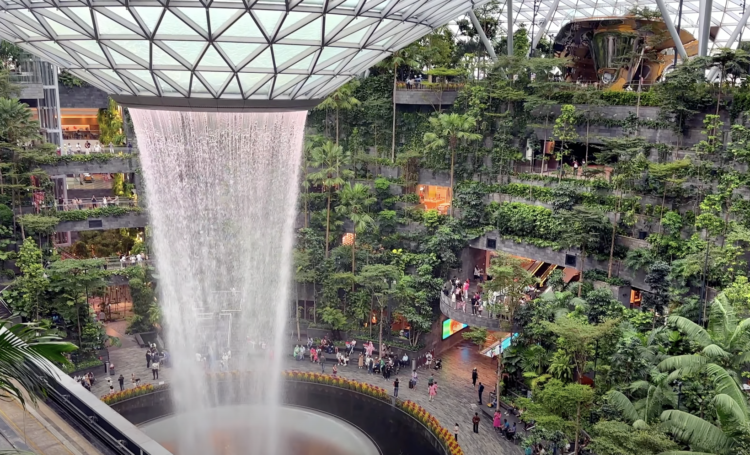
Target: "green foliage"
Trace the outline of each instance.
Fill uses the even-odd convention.
[[[133,333],[144,332],[152,330],[154,324],[153,320],[157,318],[153,307],[157,305],[151,273],[149,269],[144,267],[131,267],[135,270],[128,281],[133,302],[133,311],[135,316],[130,322],[128,329],[128,333]]]
[[[462,337],[467,340],[477,345],[480,349],[483,347],[486,340],[488,336],[488,329],[481,327],[471,327],[469,330],[462,333]]]
[[[58,82],[64,86],[70,88],[81,87],[88,86],[88,83],[79,78],[75,76],[71,73],[63,69],[58,76]]]
[[[599,455],[655,455],[665,452],[678,450],[679,446],[664,433],[656,429],[640,430],[635,430],[631,427],[621,422],[613,421],[603,421],[596,424],[593,428],[590,449]]]
[[[110,205],[106,207],[101,207],[93,209],[75,210],[56,212],[54,217],[60,221],[84,221],[91,218],[112,217],[124,216],[124,215],[132,213],[141,213],[143,209],[139,207],[117,206]]]
[[[97,115],[97,119],[100,130],[100,135],[99,139],[100,143],[105,145],[111,143],[117,146],[121,146],[125,144],[125,137],[122,130],[123,122],[119,107],[115,101],[110,98],[108,107],[100,109]]]
[[[33,214],[28,214],[17,217],[18,222],[30,235],[50,235],[55,232],[55,228],[60,221],[60,218],[53,216],[49,216]],[[63,213],[73,213],[71,212],[60,212]]]

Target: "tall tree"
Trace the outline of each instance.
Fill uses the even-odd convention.
[[[723,84],[728,75],[732,75],[735,79],[748,73],[746,68],[750,67],[750,55],[744,49],[734,49],[724,48],[710,57],[711,65],[715,67],[719,70],[719,87],[716,105],[715,115],[719,115]]]
[[[356,276],[356,280],[359,285],[364,287],[370,293],[371,299],[371,306],[374,302],[378,309],[379,338],[379,344],[378,348],[381,356],[384,354],[381,350],[383,345],[383,322],[385,310],[399,278],[400,274],[399,268],[393,265],[374,264],[364,266]]]
[[[395,163],[396,133],[396,97],[399,69],[404,66],[409,69],[418,67],[419,63],[415,57],[417,50],[413,44],[395,52],[387,59],[382,62],[379,66],[392,68],[393,72],[392,117],[392,133],[391,156],[391,161]]]
[[[360,84],[358,80],[354,79],[347,83],[331,94],[316,108],[327,111],[332,108],[335,112],[335,144],[339,145],[339,115],[341,110],[346,111],[350,110],[361,104],[359,100],[352,95]]]
[[[558,182],[561,180],[564,163],[564,158],[567,154],[565,149],[566,141],[570,142],[579,138],[576,129],[576,107],[572,105],[563,105],[561,108],[561,113],[555,120],[553,128],[553,135],[561,142],[559,152],[557,158],[559,167],[558,178]]]
[[[578,295],[580,298],[583,280],[583,276],[586,254],[592,250],[601,243],[609,229],[609,223],[600,211],[579,206],[575,206],[573,210],[565,212],[561,212],[562,225],[567,227],[562,232],[559,242],[565,248],[579,247],[581,251],[581,256],[580,273]]]
[[[468,142],[481,140],[482,136],[476,133],[476,118],[460,114],[452,113],[450,114],[440,114],[429,118],[430,126],[433,131],[425,133],[423,140],[428,149],[433,150],[443,150],[447,147],[449,149],[451,162],[450,169],[450,177],[451,199],[454,197],[454,174],[456,150],[460,141],[464,141]],[[453,205],[451,202],[450,213],[453,217]]]
[[[333,192],[347,180],[353,177],[353,171],[347,168],[351,162],[351,155],[340,146],[329,141],[324,144],[313,149],[310,161],[310,165],[318,169],[318,171],[309,175],[309,178],[316,184],[321,186],[327,195],[327,212],[326,225],[325,248],[326,257],[328,257],[329,248],[331,203]]]
[[[371,205],[375,203],[377,199],[370,195],[370,188],[360,183],[353,185],[349,183],[342,188],[339,195],[340,199],[340,203],[336,208],[336,212],[349,218],[352,222],[354,226],[354,236],[351,247],[352,253],[352,274],[355,274],[356,256],[356,246],[357,236],[374,224],[374,220],[368,211]]]

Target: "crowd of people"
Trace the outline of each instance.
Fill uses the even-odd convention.
[[[505,297],[501,292],[485,293],[482,288],[483,276],[482,270],[477,265],[474,269],[474,277],[477,282],[473,293],[470,291],[471,287],[471,281],[468,277],[464,282],[455,277],[448,281],[443,291],[445,295],[450,297],[454,310],[467,312],[467,304],[471,313],[479,317],[502,317],[502,313],[495,311],[494,315],[491,309],[496,307],[497,304],[503,302]],[[537,290],[532,286],[528,286],[525,291],[525,295],[521,299],[522,304],[535,298]]]

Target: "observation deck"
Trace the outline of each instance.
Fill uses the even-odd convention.
[[[464,84],[452,83],[430,83],[424,82],[412,85],[409,89],[406,84],[402,82],[397,84],[395,95],[396,104],[411,105],[431,105],[429,106],[451,105],[455,102],[459,90],[463,88]]]
[[[442,292],[440,294],[440,311],[446,316],[456,321],[472,327],[482,327],[494,331],[498,331],[504,328],[500,325],[503,321],[500,319],[492,317],[480,316],[472,314],[470,309],[467,308],[467,312],[455,308],[451,299]],[[467,303],[467,307],[469,307],[471,303]]]

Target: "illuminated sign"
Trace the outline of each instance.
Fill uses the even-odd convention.
[[[442,339],[445,339],[466,327],[467,325],[451,319],[448,319],[443,322],[442,333]]]

